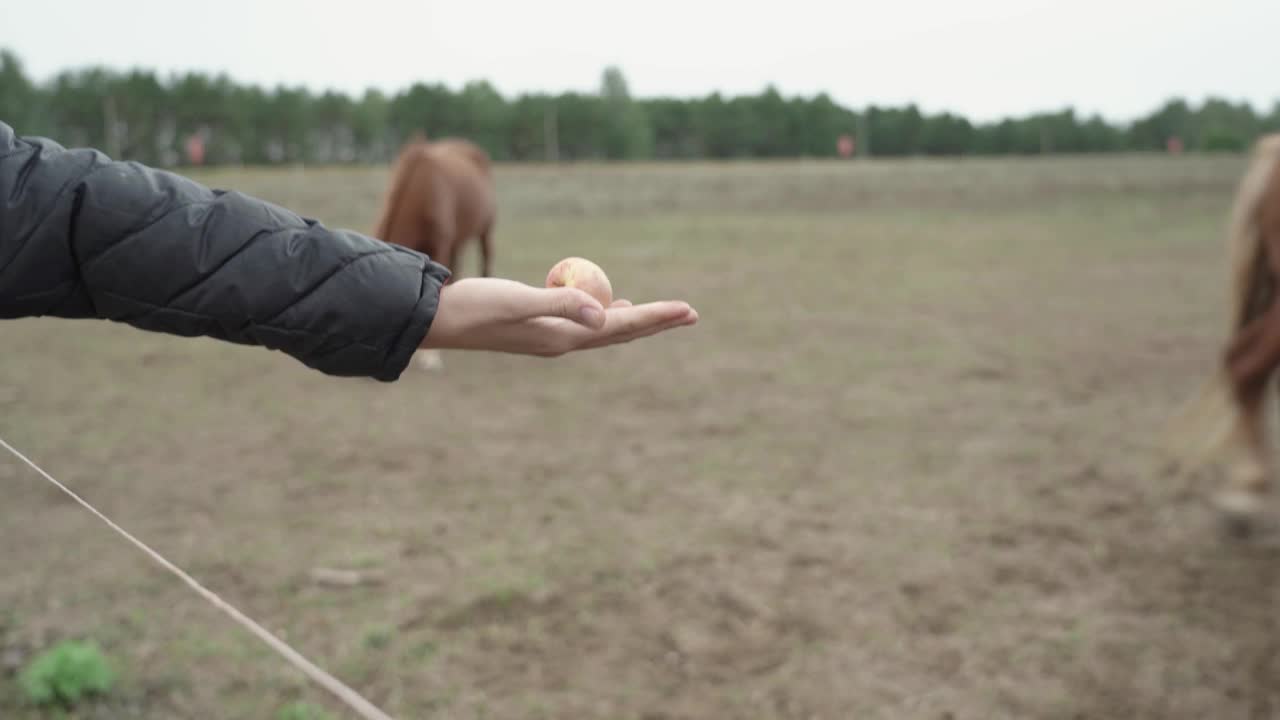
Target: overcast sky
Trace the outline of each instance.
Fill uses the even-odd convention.
[[[32,4],[0,0],[0,46],[16,52],[39,81],[63,69],[97,63],[114,67],[225,72],[239,81],[269,85],[284,83],[359,92],[370,86],[393,92],[417,81],[442,82],[454,88],[471,79],[487,79],[506,95],[526,91],[594,90],[606,64],[621,66],[635,95],[697,96],[716,90],[730,94],[755,93],[771,82],[787,95],[827,92],[846,105],[916,103],[928,111],[949,110],[979,120],[1071,106],[1121,121],[1149,111],[1174,94],[1196,101],[1210,94],[1269,108],[1280,98],[1280,0],[1017,0],[859,1],[639,0],[622,4],[603,0],[451,0],[358,0],[325,6],[323,0],[219,0],[199,4],[177,0],[65,0],[45,6],[45,18],[33,17]]]

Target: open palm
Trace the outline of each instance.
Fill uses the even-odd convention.
[[[465,278],[442,288],[435,319],[421,347],[431,349],[472,349],[551,357],[582,350],[623,343],[679,327],[696,324],[698,313],[684,301],[662,301],[635,305],[625,300],[614,301],[607,309],[585,292],[574,288],[538,288],[519,282],[497,278]]]

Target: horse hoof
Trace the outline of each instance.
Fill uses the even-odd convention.
[[[442,356],[438,350],[423,350],[416,353],[416,358],[419,368],[429,371],[438,371],[443,369],[443,363]]]
[[[1253,535],[1258,529],[1264,507],[1262,499],[1258,494],[1236,490],[1222,493],[1215,498],[1215,505],[1218,511],[1223,531],[1230,537],[1243,540]]]

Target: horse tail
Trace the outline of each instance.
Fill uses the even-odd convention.
[[[1227,319],[1228,338],[1266,310],[1259,301],[1260,293],[1269,293],[1273,282],[1269,275],[1258,219],[1261,206],[1268,198],[1272,179],[1280,167],[1280,133],[1262,137],[1255,145],[1250,165],[1239,183],[1231,212],[1227,236],[1229,264],[1229,315]],[[1220,362],[1218,371],[1205,382],[1200,391],[1175,418],[1169,448],[1179,464],[1188,470],[1197,467],[1225,448],[1237,434],[1243,419],[1243,408],[1236,402],[1227,368]],[[1199,426],[1193,431],[1190,426],[1193,422]]]
[[[411,174],[417,168],[425,138],[424,134],[419,131],[414,133],[402,147],[392,173],[391,178],[379,218],[375,224],[372,236],[387,242],[390,230],[390,224],[400,205]]]

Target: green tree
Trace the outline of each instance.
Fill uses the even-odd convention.
[[[652,156],[654,144],[653,133],[643,106],[632,101],[626,81],[621,70],[615,67],[608,67],[603,73],[600,92],[600,97],[603,104],[603,115],[608,127],[603,137],[604,153],[608,158],[633,160]]]
[[[0,116],[19,132],[37,130],[39,113],[38,102],[40,98],[36,87],[27,76],[20,60],[15,54],[7,50],[0,50]]]
[[[1259,113],[1250,105],[1211,97],[1196,107],[1176,97],[1131,124],[1110,123],[1098,116],[1083,118],[1070,108],[977,124],[952,113],[924,113],[916,106],[847,108],[827,96],[789,97],[770,85],[757,94],[728,97],[716,92],[702,98],[634,98],[620,68],[605,67],[596,93],[525,94],[508,101],[489,82],[473,81],[454,91],[441,84],[416,83],[392,95],[370,90],[358,97],[336,92],[314,94],[302,87],[263,88],[237,83],[225,76],[194,72],[166,77],[142,69],[122,73],[99,67],[70,68],[39,84],[28,77],[17,55],[0,48],[0,117],[24,134],[45,135],[71,146],[94,145],[118,157],[162,165],[182,163],[184,140],[195,133],[205,138],[207,163],[387,162],[409,135],[462,136],[478,142],[498,159],[526,160],[643,159],[833,156],[838,136],[849,132],[859,138],[858,154],[890,155],[1030,154],[1128,151],[1163,152],[1168,138],[1178,135],[1190,150],[1237,152],[1248,147],[1261,132],[1280,132],[1280,102]]]

